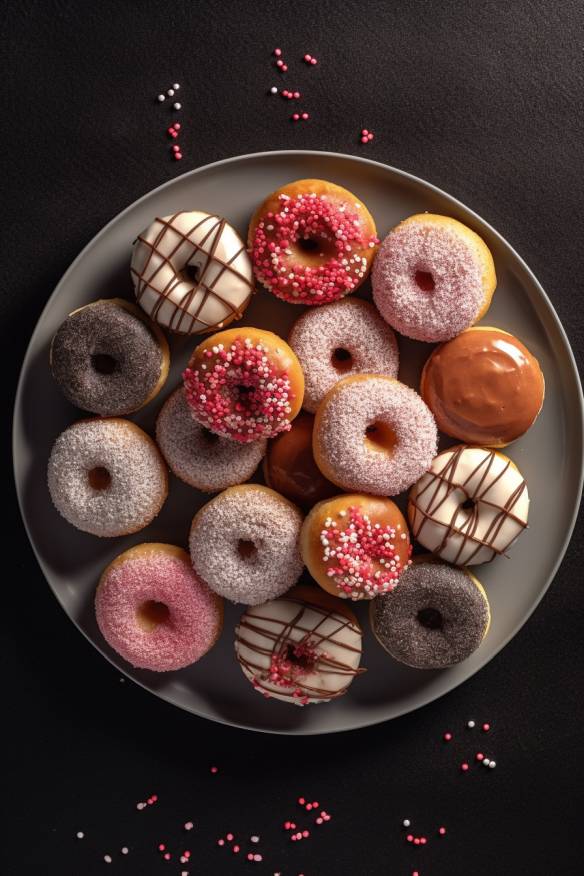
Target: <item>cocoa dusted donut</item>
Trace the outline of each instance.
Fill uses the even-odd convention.
[[[99,300],[72,312],[61,325],[53,338],[50,351],[50,366],[54,377],[67,400],[77,407],[102,416],[117,416],[133,412],[144,406],[156,396],[166,381],[170,360],[168,344],[161,330],[145,316],[137,306],[120,298]]]

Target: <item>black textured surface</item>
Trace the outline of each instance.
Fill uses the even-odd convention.
[[[232,154],[291,147],[326,149],[367,155],[421,175],[460,198],[503,233],[536,272],[558,310],[580,363],[584,352],[582,174],[584,152],[582,36],[584,9],[578,0],[497,2],[417,0],[273,3],[166,2],[103,0],[99,3],[11,0],[2,6],[5,127],[1,305],[8,405],[30,332],[50,292],[79,249],[119,210],[172,175]],[[298,739],[257,736],[207,724],[158,701],[119,676],[81,637],[58,607],[33,559],[9,492],[3,557],[14,559],[14,572],[4,574],[2,639],[4,723],[10,725],[10,746],[3,751],[2,794],[7,813],[0,850],[1,873],[97,874],[104,872],[103,853],[113,854],[112,874],[181,873],[179,863],[159,861],[154,846],[161,841],[193,850],[192,874],[236,874],[248,865],[259,875],[387,874],[433,876],[582,873],[583,744],[581,699],[583,659],[582,526],[578,527],[555,583],[527,626],[481,673],[437,703],[391,724],[339,737]],[[335,816],[307,842],[291,844],[276,825],[299,811],[292,803],[298,792],[317,797]],[[171,163],[157,94],[175,81],[181,82],[183,162]],[[285,81],[303,91],[310,122],[290,124],[290,104],[265,92],[281,78],[271,64],[270,51],[279,44],[290,67]],[[212,843],[229,828],[243,836],[261,833],[264,864],[250,865]],[[497,757],[498,769],[461,775],[456,764],[479,746]],[[399,824],[406,815],[431,839],[425,848],[406,847]],[[494,723],[489,738],[475,730],[476,745],[460,727],[469,717]],[[154,790],[161,798],[157,806],[137,814],[134,804]],[[363,126],[375,131],[375,140],[363,148],[356,137]],[[183,844],[180,825],[189,817],[198,825]],[[320,60],[312,69],[297,61],[307,50]],[[439,741],[446,728],[457,734],[449,747]],[[439,822],[449,827],[445,839],[434,838]],[[118,854],[123,843],[132,849],[126,859]]]

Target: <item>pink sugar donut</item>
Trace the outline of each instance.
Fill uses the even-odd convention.
[[[406,219],[390,232],[381,245],[372,270],[372,285],[374,301],[383,318],[400,333],[420,341],[433,342],[449,340],[474,324],[486,313],[496,286],[496,277],[492,255],[483,240],[467,226],[449,217],[432,214],[417,214]]]
[[[166,544],[146,543],[134,547],[119,555],[103,572],[96,593],[95,605],[97,622],[101,632],[109,645],[134,667],[156,671],[165,671],[181,669],[197,661],[213,646],[220,634],[223,622],[223,601],[212,592],[193,570],[187,553],[181,548]]]
[[[346,378],[335,385],[324,398],[316,414],[313,433],[313,449],[316,463],[327,478],[347,491],[386,496],[397,495],[415,483],[429,468],[436,453],[437,443],[437,428],[432,414],[422,399],[414,390],[392,378],[381,375],[357,375]]]
[[[338,381],[348,376],[361,373],[376,373],[396,377],[398,371],[399,353],[394,331],[382,320],[371,303],[351,297],[303,313],[291,328],[289,343],[299,359],[305,378],[304,408],[314,413],[325,395]]]
[[[215,492],[246,481],[251,478],[265,453],[267,445],[266,438],[245,444],[240,444],[211,432],[195,420],[185,397],[184,387],[180,386],[168,397],[159,413],[156,425],[156,441],[170,468],[177,477],[197,489],[208,492]]]

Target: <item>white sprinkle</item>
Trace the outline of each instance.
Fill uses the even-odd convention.
[[[159,94],[157,98],[157,99],[159,102],[163,102],[165,99],[165,95],[163,94]]]
[[[411,825],[411,821],[408,819],[404,819],[403,822],[402,821],[404,827],[408,827]]]
[[[182,105],[178,102],[176,102],[173,104],[173,108],[176,110],[180,110]]]
[[[174,96],[174,89],[170,88],[169,90],[168,88],[167,95],[170,97]]]
[[[489,766],[491,769],[496,767],[496,762],[493,760],[492,759],[489,763]]]
[[[124,683],[125,682],[125,678],[124,677],[120,677],[119,680],[120,683]]]
[[[252,835],[249,840],[253,843],[257,843],[260,841],[260,837],[256,835]]]
[[[489,767],[491,762],[488,758],[484,758],[482,762],[482,765],[486,767]]]
[[[471,729],[473,729],[475,726],[475,721],[473,720],[469,720],[467,723],[467,727]]]
[[[82,839],[84,838],[84,834],[82,831],[78,831],[76,835],[76,836],[78,839]]]
[[[178,83],[174,83],[173,85],[173,89],[176,91],[180,89],[180,84]]]
[[[189,831],[193,829],[194,825],[192,821],[189,821],[185,823],[184,828],[185,830]]]
[[[270,89],[270,93],[272,94],[276,94],[278,93],[278,89],[276,86],[272,86]]]
[[[121,848],[121,854],[126,855],[130,852],[129,851],[128,847],[125,847],[125,846]]]
[[[107,855],[104,855],[104,861],[108,864],[110,864],[112,862],[112,858],[109,854],[105,854]]]

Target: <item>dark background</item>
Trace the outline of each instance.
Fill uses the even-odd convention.
[[[1,304],[7,412],[28,338],[49,294],[72,259],[109,219],[139,196],[176,174],[229,155],[297,146],[365,155],[421,175],[461,199],[500,231],[528,262],[549,293],[581,364],[584,351],[582,174],[584,162],[583,84],[584,5],[580,2],[422,2],[363,2],[229,3],[27,0],[1,4],[5,128]],[[582,873],[582,792],[584,749],[581,682],[583,665],[582,527],[578,527],[554,585],[523,631],[482,672],[442,700],[400,720],[360,732],[321,738],[270,737],[235,731],[184,714],[126,682],[79,634],[57,605],[38,569],[22,528],[7,473],[2,610],[3,723],[10,737],[3,750],[0,793],[6,809],[0,846],[2,874],[181,873],[177,862],[163,863],[154,850],[159,841],[193,850],[191,874],[230,874],[254,866],[258,876],[351,874],[436,876]],[[278,828],[281,821],[300,812],[293,802],[298,793],[317,798],[335,817],[308,841],[292,845]],[[171,162],[156,95],[175,81],[181,82],[183,161]],[[290,105],[265,91],[281,81],[269,54],[279,44],[290,67],[286,82],[303,90],[310,123],[289,124]],[[456,768],[465,755],[487,745],[486,736],[462,728],[470,717],[494,724],[488,742],[499,766],[462,776]],[[260,833],[264,864],[248,864],[213,844],[229,828],[243,838]],[[430,840],[425,849],[407,847],[399,824],[408,815]],[[155,791],[160,799],[155,806],[137,813],[134,804]],[[357,140],[362,126],[374,130],[376,140],[364,147]],[[320,60],[315,69],[297,61],[307,50]],[[198,825],[183,843],[181,825],[190,817]],[[450,748],[439,741],[446,728],[456,733]],[[434,838],[440,823],[448,827],[447,838]],[[102,859],[108,851],[115,857],[109,871]]]

